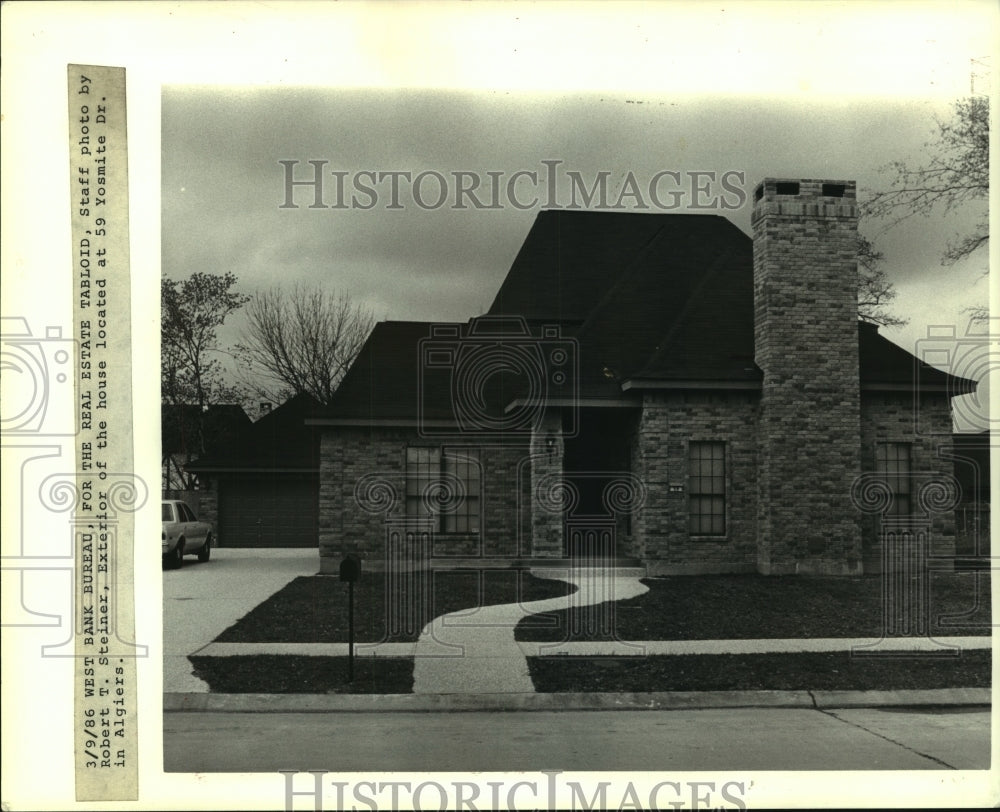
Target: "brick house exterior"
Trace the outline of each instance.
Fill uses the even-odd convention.
[[[306,420],[319,430],[319,537],[322,571],[334,573],[343,554],[357,553],[372,567],[482,565],[500,566],[615,559],[645,566],[649,573],[759,572],[767,574],[859,574],[885,567],[882,546],[885,526],[915,532],[933,555],[954,555],[953,474],[946,447],[951,437],[950,397],[973,390],[975,384],[926,366],[857,318],[857,224],[855,184],[849,180],[764,180],[754,194],[751,238],[721,216],[552,210],[540,212],[488,313],[465,324],[378,323],[331,404]]]

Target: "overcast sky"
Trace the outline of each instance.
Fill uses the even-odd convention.
[[[648,196],[649,180],[663,170],[681,172],[683,197],[670,198],[674,175],[660,180],[660,202],[679,200],[679,213],[720,194],[718,182],[696,202],[690,190],[690,172],[743,173],[747,198],[763,176],[856,179],[862,197],[891,180],[883,168],[890,160],[923,161],[923,144],[933,136],[934,118],[949,116],[947,101],[882,98],[799,103],[742,97],[481,92],[175,87],[164,88],[162,108],[163,274],[180,279],[193,271],[234,272],[247,293],[271,284],[314,284],[348,293],[371,306],[379,319],[463,320],[488,308],[537,212],[548,202],[544,160],[558,160],[559,205],[569,203],[567,171],[577,171],[589,187],[602,171],[608,172],[609,206],[631,171],[651,212],[658,210]],[[943,267],[938,260],[945,246],[977,213],[972,209],[955,215],[913,220],[883,233],[879,223],[862,223],[862,229],[886,255],[886,270],[900,293],[895,309],[911,326],[887,333],[902,344],[924,335],[926,325],[962,320],[961,308],[986,302],[986,252],[959,266]],[[357,172],[437,171],[449,182],[449,198],[440,208],[423,209],[414,203],[406,179],[400,181],[399,209],[389,209],[389,181],[371,183],[381,195],[373,208],[364,211],[351,205],[351,185]],[[296,160],[295,179],[313,178],[312,159],[325,161],[324,203],[338,202],[333,170],[345,172],[344,209],[310,209],[315,194],[309,187],[294,190],[295,209],[286,209],[284,160]],[[503,172],[499,210],[454,210],[454,172],[471,172],[483,182],[478,198],[489,205],[488,172]],[[539,203],[519,211],[506,196],[506,182],[518,169],[539,172]],[[717,209],[749,234],[750,201],[736,210]],[[423,203],[433,207],[440,187],[432,175],[421,186]],[[522,177],[517,202],[531,202],[530,182]],[[640,210],[635,196],[622,201],[627,210]],[[371,195],[354,195],[361,204],[370,205]]]
[[[630,173],[642,190],[659,172],[743,173],[746,204],[721,213],[749,234],[750,194],[764,176],[855,179],[861,196],[890,184],[889,161],[921,164],[937,118],[948,118],[953,100],[988,87],[982,74],[995,47],[990,4],[739,4],[718,8],[680,3],[579,5],[576,14],[560,14],[561,5],[331,5],[329,18],[245,21],[239,46],[196,68],[179,59],[172,81],[162,82],[162,272],[177,279],[194,271],[235,272],[247,294],[269,285],[302,283],[350,293],[382,319],[465,320],[488,308],[548,191],[543,178],[539,203],[519,211],[503,194],[499,210],[418,207],[404,187],[398,211],[388,208],[386,183],[374,208],[312,209],[309,189],[296,190],[297,209],[285,209],[285,161],[298,161],[296,178],[310,176],[310,161],[325,161],[324,170],[345,173],[348,185],[363,172],[438,172],[452,183],[454,172],[468,172],[485,183],[490,173],[545,172],[543,160],[561,161],[557,193],[566,205],[568,172],[578,172],[588,186],[604,171],[613,199]],[[862,223],[862,230],[886,256],[885,267],[899,294],[893,309],[910,325],[882,332],[911,351],[932,325],[952,324],[963,335],[967,320],[962,309],[987,302],[986,251],[957,266],[942,267],[940,254],[981,212],[967,210],[908,222],[884,232],[881,223]],[[324,203],[336,203],[333,175],[327,174]],[[532,197],[523,177],[516,189],[521,200]],[[682,213],[694,202],[691,192],[680,198]],[[436,184],[422,187],[433,202]],[[238,335],[238,320],[226,336]]]

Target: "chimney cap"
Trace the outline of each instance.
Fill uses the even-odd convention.
[[[856,180],[834,179],[770,178],[766,178],[757,185],[754,194],[754,204],[766,200],[778,201],[793,198],[799,201],[834,202],[837,198],[852,202],[856,201]]]

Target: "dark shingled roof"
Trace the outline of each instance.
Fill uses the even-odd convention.
[[[589,316],[595,304],[634,262],[636,257],[657,237],[670,215],[637,215],[627,212],[544,210],[539,212],[488,313],[516,315],[529,319],[553,319],[569,322],[581,322]]]
[[[239,404],[221,404],[209,406],[203,413],[196,404],[163,404],[161,408],[161,444],[163,454],[180,454],[197,451],[199,431],[203,433],[206,453],[211,453],[231,442],[242,430],[251,425],[251,420]]]
[[[291,398],[253,423],[247,422],[225,445],[187,465],[186,470],[193,472],[208,472],[270,470],[318,471],[318,447],[316,429],[305,424],[305,418],[316,413],[321,405],[311,395],[303,393]]]
[[[539,336],[543,325],[554,325],[578,343],[580,396],[623,399],[622,383],[637,389],[650,382],[701,383],[754,387],[763,379],[754,361],[752,240],[723,216],[555,210],[540,212],[487,314],[488,319],[524,318],[532,335]],[[316,418],[405,420],[447,418],[452,415],[454,377],[446,366],[428,369],[426,354],[433,328],[453,331],[452,345],[459,343],[472,324],[433,325],[426,322],[383,322],[376,326],[329,407],[316,413]],[[879,334],[875,326],[858,323],[862,384],[945,386],[951,395],[970,390],[976,385],[920,363],[912,355]],[[497,387],[487,396],[505,404],[524,394],[498,376]],[[443,346],[449,341],[436,336],[431,343]]]
[[[878,333],[877,325],[861,322],[859,326],[859,351],[861,359],[860,377],[863,384],[881,383],[945,387],[953,395],[975,391],[976,382],[948,374],[925,363]]]

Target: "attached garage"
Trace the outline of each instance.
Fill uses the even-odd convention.
[[[222,450],[188,465],[186,470],[197,474],[204,492],[214,493],[217,505],[215,519],[219,547],[258,547],[265,548],[318,547],[318,445],[315,429],[305,425],[305,417],[318,408],[318,403],[307,395],[298,395],[247,427]]]
[[[220,546],[228,547],[318,547],[318,480],[315,476],[275,475],[223,478],[219,482],[219,508],[218,529]]]

